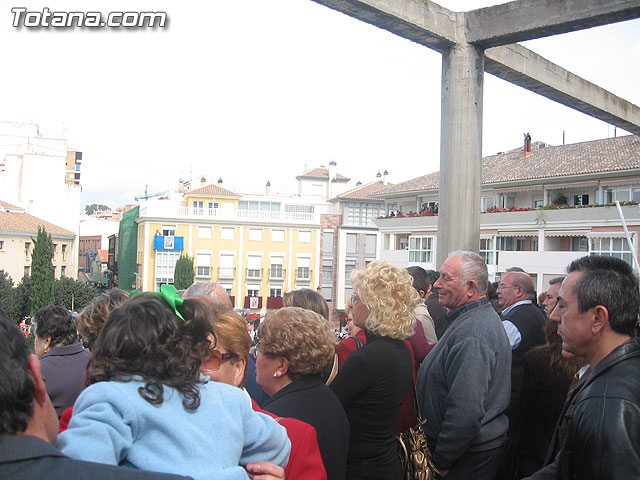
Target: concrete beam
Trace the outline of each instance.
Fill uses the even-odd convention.
[[[518,0],[503,4],[466,12],[465,19],[468,42],[486,48],[509,44],[623,21],[640,17],[640,0]]]
[[[419,2],[412,0],[312,0],[318,3],[357,19],[393,33],[401,37],[433,49],[442,53],[456,42],[456,13],[451,11],[432,2]]]
[[[519,44],[492,48],[485,51],[485,71],[502,79],[593,117],[621,128],[636,135],[640,135],[640,111],[639,107],[578,76],[573,74]]]

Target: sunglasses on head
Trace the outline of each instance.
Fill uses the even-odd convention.
[[[213,349],[211,357],[207,361],[203,363],[200,370],[203,372],[215,371],[219,369],[223,362],[238,357],[238,355],[234,353],[221,353],[218,349]]]

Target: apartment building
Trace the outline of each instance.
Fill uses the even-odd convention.
[[[478,248],[487,263],[492,281],[496,279],[509,267],[520,266],[533,276],[539,292],[546,289],[551,278],[561,274],[572,260],[588,254],[617,256],[633,264],[632,251],[638,253],[638,233],[640,229],[640,211],[637,204],[640,200],[640,137],[631,135],[560,146],[554,146],[541,142],[526,141],[522,148],[483,158],[482,176],[481,229]],[[375,221],[382,235],[380,258],[400,266],[419,265],[425,268],[436,268],[439,172],[434,172],[375,192],[369,196],[386,202],[386,216]],[[622,203],[622,218],[614,204],[616,200]],[[623,217],[629,232],[629,242],[623,226]]]

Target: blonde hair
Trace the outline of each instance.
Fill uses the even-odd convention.
[[[351,282],[354,290],[362,302],[369,308],[369,315],[366,321],[366,329],[379,335],[399,339],[405,339],[414,335],[415,323],[414,309],[420,300],[418,292],[412,287],[412,278],[405,269],[391,265],[387,262],[371,262],[364,270],[353,271],[351,275]]]
[[[307,376],[321,374],[329,362],[333,359],[335,352],[335,337],[328,325],[326,319],[319,314],[299,307],[285,307],[268,313],[258,328],[258,334],[262,348],[261,354],[274,357],[279,356],[287,358],[289,365],[287,374],[291,380],[295,381]]]
[[[248,363],[249,352],[251,343],[251,339],[247,329],[247,324],[240,314],[232,310],[227,310],[225,312],[215,315],[211,322],[214,329],[217,343],[222,344],[228,352],[238,355],[238,358],[229,359],[234,364],[238,363],[240,359],[245,359],[245,370],[241,386],[244,385],[246,378],[246,366]]]
[[[84,337],[90,349],[93,346],[109,315],[113,310],[129,299],[129,292],[117,288],[113,288],[94,298],[80,313],[76,321],[77,330]]]

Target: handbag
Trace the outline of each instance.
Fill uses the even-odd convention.
[[[414,396],[414,401],[417,423],[415,426],[409,428],[404,432],[397,436],[398,444],[398,451],[403,472],[403,478],[406,480],[435,480],[436,476],[439,472],[432,462],[431,458],[431,454],[428,448],[426,435],[424,431],[423,426],[426,420],[421,417],[415,384],[415,380],[412,377],[412,385]]]

